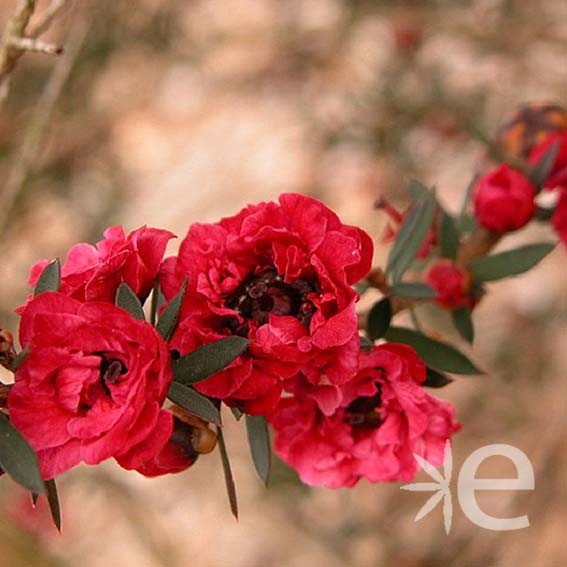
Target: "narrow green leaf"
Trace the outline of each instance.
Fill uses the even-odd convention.
[[[215,342],[204,345],[175,361],[173,365],[174,381],[184,384],[193,384],[201,381],[222,370],[242,354],[248,346],[249,342],[248,339],[238,336],[230,336]]]
[[[533,244],[481,258],[471,261],[468,266],[473,275],[474,279],[478,282],[482,282],[493,281],[520,274],[530,269],[536,265],[555,248],[555,244],[549,243],[542,243],[538,244]]]
[[[30,345],[26,345],[26,346],[23,350],[19,352],[13,360],[10,366],[10,370],[15,373],[24,363],[28,357],[31,351]]]
[[[431,368],[427,367],[427,376],[425,382],[423,382],[423,386],[433,388],[440,388],[445,386],[455,381],[446,374],[442,372],[437,371]]]
[[[455,260],[457,256],[459,245],[459,234],[454,219],[447,212],[443,211],[439,225],[438,234],[440,250],[441,256],[448,259]]]
[[[453,310],[451,313],[453,324],[463,339],[472,344],[474,340],[474,328],[471,311],[467,307],[463,307]]]
[[[469,205],[473,195],[475,187],[479,178],[478,174],[472,178],[467,187],[462,204],[458,222],[458,227],[461,232],[467,233],[472,231],[476,225],[476,222],[473,215],[468,214]]]
[[[174,296],[163,312],[157,323],[156,328],[162,337],[167,341],[171,338],[177,324],[186,289],[187,281],[185,280],[182,285],[180,290],[176,296]]]
[[[188,412],[216,425],[221,425],[221,418],[219,410],[211,400],[188,386],[183,385],[173,381],[168,392],[168,397],[171,401],[180,406]]]
[[[260,479],[267,487],[271,468],[271,446],[268,428],[265,417],[261,416],[256,416],[246,415],[246,424],[248,441],[254,465]]]
[[[359,295],[363,295],[369,288],[370,286],[369,282],[365,279],[362,280],[354,284],[353,286],[355,290]]]
[[[366,352],[371,351],[374,346],[374,345],[373,341],[362,335],[358,338],[360,338],[360,350]]]
[[[51,513],[52,518],[55,525],[57,529],[61,532],[61,512],[57,489],[56,484],[54,479],[45,481],[46,494]]]
[[[424,283],[416,282],[402,282],[392,286],[390,289],[391,294],[398,297],[415,298],[435,298],[437,294],[435,290],[430,286]]]
[[[55,259],[46,266],[39,278],[35,287],[34,293],[34,297],[36,297],[42,293],[48,291],[59,291],[61,279],[61,267],[59,259]]]
[[[222,430],[220,427],[217,427],[217,436],[225,480],[225,483],[228,497],[231,511],[235,518],[238,519],[238,506],[236,489],[230,463]]]
[[[413,206],[410,210],[401,226],[389,257],[386,272],[391,272],[394,282],[399,281],[416,256],[431,226],[437,205],[434,194],[428,191],[422,199]]]
[[[136,319],[145,321],[145,317],[142,305],[138,297],[128,284],[122,282],[119,286],[116,293],[115,304],[125,310]]]
[[[386,297],[373,305],[368,315],[367,332],[370,339],[374,341],[384,336],[390,325],[392,317],[392,306],[389,298]]]
[[[240,420],[244,415],[244,414],[241,410],[236,407],[230,407],[230,410],[233,415],[237,421],[241,421]]]
[[[473,232],[478,226],[476,220],[473,215],[467,214],[460,218],[459,227],[460,231],[464,234],[468,234]]]
[[[390,327],[385,336],[388,341],[393,342],[405,343],[413,347],[417,353],[427,365],[438,371],[443,371],[466,375],[482,374],[482,372],[462,353],[449,344],[435,340],[417,331],[405,328],[397,327]]]
[[[25,439],[20,433],[9,421],[4,415],[0,413],[0,467],[18,483],[32,492],[38,494],[44,492],[44,483],[39,470],[39,464],[36,456],[33,450]]]
[[[391,273],[403,251],[407,241],[408,241],[415,226],[419,219],[424,207],[424,200],[414,202],[406,213],[397,234],[389,254],[385,273]]]
[[[536,187],[540,188],[544,185],[554,166],[560,147],[560,141],[556,140],[548,150],[533,167],[530,172],[529,177],[532,182]]]
[[[426,186],[416,179],[410,179],[406,189],[410,196],[413,201],[416,201],[422,198],[428,194],[429,190]]]

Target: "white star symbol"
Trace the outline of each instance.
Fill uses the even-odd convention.
[[[448,439],[445,446],[443,466],[444,476],[430,463],[419,455],[415,454],[413,455],[421,467],[435,482],[414,483],[401,486],[402,490],[436,492],[426,502],[418,512],[414,520],[416,522],[423,518],[434,509],[441,500],[443,500],[444,527],[447,534],[449,533],[451,527],[452,515],[452,499],[449,488],[452,475],[452,459],[451,446]]]

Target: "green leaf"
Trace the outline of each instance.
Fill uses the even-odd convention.
[[[43,493],[45,489],[43,480],[40,473],[38,460],[33,450],[25,439],[21,434],[8,420],[4,415],[0,413],[0,467],[18,483],[35,494]]]
[[[390,289],[391,294],[398,297],[415,298],[436,298],[437,292],[432,287],[424,283],[414,282],[404,282],[393,285]]]
[[[474,279],[478,282],[482,282],[493,281],[520,274],[530,269],[536,265],[555,248],[555,244],[549,243],[542,243],[528,245],[523,247],[503,252],[471,261],[468,266],[473,275]]]
[[[453,324],[463,339],[472,344],[474,340],[474,328],[472,320],[471,312],[467,307],[463,307],[453,310],[451,313]]]
[[[204,345],[175,361],[173,365],[174,381],[184,384],[194,384],[201,381],[222,370],[242,354],[248,346],[249,342],[248,339],[238,336],[230,336],[215,342]]]
[[[390,325],[392,317],[392,307],[390,299],[386,297],[373,305],[368,315],[367,329],[368,337],[372,340],[376,340],[384,336]]]
[[[390,327],[384,338],[391,342],[397,342],[407,344],[413,347],[426,364],[436,370],[450,372],[458,374],[469,375],[480,374],[482,373],[466,356],[449,344],[428,337],[417,331],[405,328],[397,327]]]
[[[269,432],[265,417],[261,416],[256,416],[246,415],[246,421],[247,435],[250,449],[255,468],[261,481],[267,486],[271,468],[271,448]]]
[[[410,180],[406,189],[410,196],[413,201],[417,201],[427,195],[430,190],[417,179],[410,179]]]
[[[28,357],[31,351],[29,343],[24,349],[19,352],[13,360],[10,365],[10,370],[15,373],[24,363]]]
[[[404,220],[401,226],[389,256],[386,272],[391,272],[394,282],[399,281],[416,256],[431,226],[437,205],[433,193],[428,192],[415,204],[411,207]]]
[[[238,506],[236,489],[230,463],[222,430],[220,427],[217,427],[217,436],[225,480],[226,489],[232,514],[238,519]]]
[[[172,336],[179,319],[179,315],[185,294],[187,283],[186,279],[182,285],[180,290],[176,296],[174,296],[163,312],[157,323],[156,329],[167,342]]]
[[[447,213],[443,211],[439,225],[438,234],[440,250],[441,256],[448,259],[455,260],[457,256],[459,245],[459,234],[454,219]]]
[[[145,317],[142,305],[138,297],[128,284],[122,282],[119,286],[116,293],[115,304],[125,310],[138,320],[145,321]]]
[[[43,271],[40,276],[35,287],[34,293],[34,297],[36,297],[42,293],[48,291],[59,291],[61,279],[61,267],[59,259],[56,259],[48,264]]]
[[[473,215],[466,214],[460,218],[459,227],[461,232],[466,234],[471,233],[478,227],[476,220]]]
[[[425,382],[424,381],[422,385],[426,387],[435,388],[440,388],[445,386],[455,381],[446,374],[442,372],[437,371],[431,368],[427,367],[427,374]]]
[[[360,350],[366,352],[367,352],[371,351],[374,346],[374,345],[373,341],[362,335],[361,334],[359,338],[360,340]]]
[[[468,214],[469,205],[474,192],[475,187],[479,179],[479,175],[475,175],[468,184],[463,201],[458,221],[458,227],[460,231],[465,233],[472,232],[476,226],[476,221],[473,215]]]
[[[54,479],[45,481],[45,485],[47,498],[51,513],[52,518],[55,525],[57,529],[61,532],[61,513],[60,506],[56,484]]]
[[[230,407],[230,410],[234,417],[235,417],[236,421],[240,421],[240,420],[244,415],[244,414],[241,410],[236,407]]]
[[[359,295],[363,295],[369,288],[370,286],[369,282],[365,279],[362,280],[354,284],[353,286],[355,290]]]
[[[180,406],[188,412],[216,425],[221,425],[221,418],[219,410],[211,400],[188,386],[183,385],[173,381],[168,392],[168,397],[171,401]]]
[[[548,150],[533,167],[530,172],[529,177],[530,181],[537,187],[540,188],[544,185],[554,166],[560,147],[560,141],[556,140]]]

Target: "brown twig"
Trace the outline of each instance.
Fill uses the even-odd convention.
[[[42,146],[42,142],[54,107],[67,80],[88,31],[90,19],[86,15],[82,15],[74,24],[66,41],[66,51],[56,65],[44,90],[37,104],[12,169],[4,185],[2,193],[2,208],[0,208],[0,234],[2,234],[17,198],[34,167],[37,156]]]
[[[52,55],[59,55],[62,51],[62,47],[49,43],[38,41],[37,38],[48,29],[53,20],[65,5],[65,0],[54,0],[47,9],[40,23],[34,28],[30,34],[26,34],[27,28],[37,4],[37,0],[19,0],[15,13],[9,19],[0,42],[0,104],[6,99],[9,89],[10,76],[18,61],[25,52],[37,52]]]

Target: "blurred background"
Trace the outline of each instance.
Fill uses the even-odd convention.
[[[214,221],[252,202],[274,199],[283,191],[299,191],[320,198],[349,223],[363,227],[377,239],[376,264],[380,265],[388,251],[379,241],[387,219],[372,205],[382,195],[403,208],[408,202],[404,187],[412,176],[435,186],[448,209],[457,212],[470,178],[486,163],[484,143],[518,103],[536,100],[567,102],[567,4],[562,0],[417,0],[413,1],[325,0],[84,0],[68,3],[45,37],[66,47],[60,58],[26,53],[13,73],[9,95],[0,111],[0,323],[5,329],[18,327],[12,309],[24,300],[29,267],[39,258],[63,256],[74,242],[99,240],[104,227],[117,222],[130,230],[144,224],[165,227],[182,237],[192,221]],[[489,443],[507,443],[524,450],[535,468],[535,492],[476,493],[483,510],[501,517],[529,514],[530,528],[514,532],[491,532],[474,525],[463,515],[455,496],[452,533],[445,535],[440,508],[416,524],[413,518],[430,494],[401,492],[398,485],[360,483],[355,489],[335,491],[302,487],[292,470],[276,462],[271,489],[266,491],[254,476],[243,427],[226,414],[227,442],[236,477],[241,513],[238,523],[229,513],[218,452],[204,457],[187,473],[149,481],[110,462],[98,467],[80,467],[62,476],[59,483],[64,519],[62,536],[52,526],[44,505],[32,512],[28,496],[6,477],[0,483],[0,566],[285,567],[566,566],[565,528],[567,509],[567,280],[565,248],[559,248],[531,273],[494,286],[475,314],[477,338],[473,356],[488,374],[460,379],[434,394],[453,400],[464,429],[452,443],[456,474],[471,451]],[[505,239],[501,248],[553,237],[547,227],[537,225]],[[492,457],[479,468],[479,476],[516,476],[511,462]],[[455,340],[441,313],[425,310],[422,316],[434,328]],[[1,0],[0,28],[15,9],[17,0]],[[39,15],[49,3],[38,1]]]

